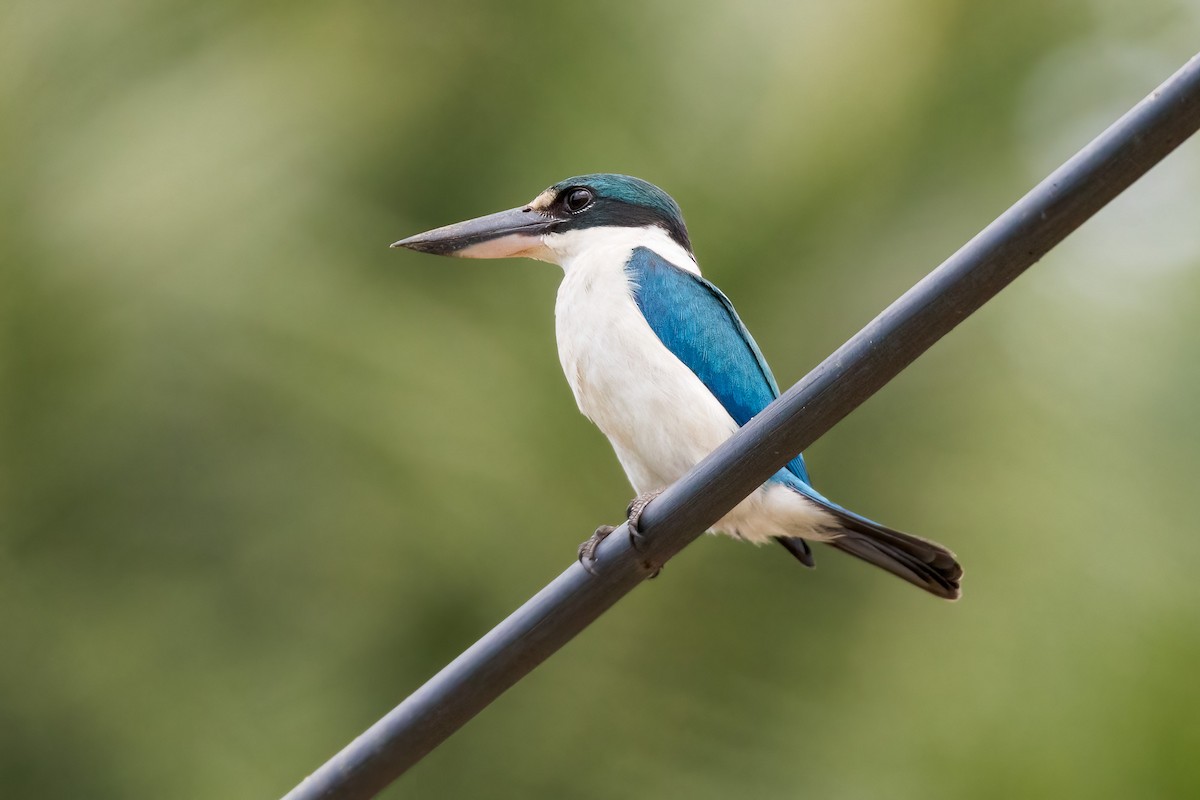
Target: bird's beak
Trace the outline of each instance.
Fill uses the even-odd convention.
[[[524,206],[427,231],[393,243],[391,248],[401,247],[425,253],[471,258],[502,258],[520,256],[536,257],[543,248],[540,236],[561,219],[528,206]]]

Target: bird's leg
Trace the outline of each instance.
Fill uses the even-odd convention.
[[[613,525],[600,525],[590,537],[579,546],[578,553],[578,561],[592,576],[597,574],[592,565],[596,559],[596,551],[600,543],[616,529]]]
[[[630,540],[632,547],[639,552],[644,552],[646,545],[645,536],[639,531],[639,525],[642,514],[649,503],[663,493],[665,488],[648,491],[639,495],[631,501],[627,509],[627,517]]]

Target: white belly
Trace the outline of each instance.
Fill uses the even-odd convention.
[[[672,484],[734,432],[739,427],[697,376],[662,344],[637,307],[623,268],[630,252],[608,252],[594,248],[571,261],[557,295],[556,328],[561,363],[580,409],[609,439],[636,492],[641,493]],[[758,490],[713,527],[758,542],[774,536],[801,536],[825,539],[819,528],[830,519],[825,512],[786,487],[773,483]]]

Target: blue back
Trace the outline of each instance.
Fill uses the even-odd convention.
[[[651,328],[666,347],[697,376],[741,427],[779,395],[777,384],[759,348],[723,293],[705,279],[672,264],[650,249],[641,247],[635,249],[625,269],[631,281],[635,301]],[[798,456],[785,469],[808,485],[809,479],[802,456]]]

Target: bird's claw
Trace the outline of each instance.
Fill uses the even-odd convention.
[[[579,562],[587,572],[593,576],[598,575],[593,566],[596,560],[596,551],[601,542],[617,529],[613,525],[600,525],[595,531],[592,536],[579,545],[578,558]]]
[[[640,532],[639,525],[642,514],[649,503],[662,493],[663,489],[642,493],[632,500],[626,510],[628,531],[631,547],[639,553],[645,552],[648,544],[646,537]],[[597,528],[591,537],[580,545],[578,551],[578,559],[582,567],[591,575],[597,575],[594,565],[597,559],[597,551],[601,542],[617,529],[613,526],[603,525]],[[649,578],[657,577],[661,571],[661,567],[647,563],[646,567],[653,570]]]
[[[647,506],[665,490],[663,488],[646,492],[639,495],[631,501],[627,509],[627,523],[631,547],[639,553],[645,552],[648,543],[646,537],[640,532],[640,519]],[[655,579],[661,572],[663,566],[646,563],[647,568],[652,568],[653,572],[649,575],[647,579]]]
[[[640,553],[645,551],[647,544],[646,538],[641,532],[639,527],[641,516],[650,502],[663,493],[664,489],[658,489],[642,493],[632,500],[627,508],[627,521],[631,546]]]

